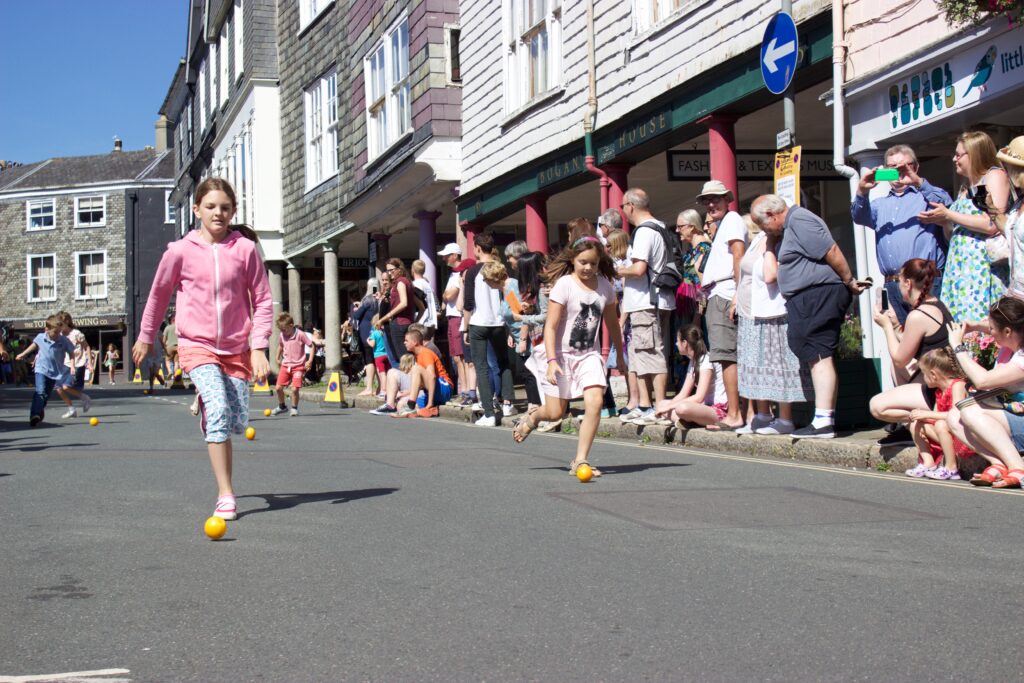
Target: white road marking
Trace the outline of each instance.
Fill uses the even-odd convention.
[[[122,678],[96,678],[100,676],[106,677],[130,673],[129,669],[113,669],[61,673],[41,675],[5,676],[0,675],[0,683],[29,683],[36,682],[41,683],[58,680],[73,683],[77,681],[86,681],[93,683],[100,681],[107,683],[129,683],[130,679]]]

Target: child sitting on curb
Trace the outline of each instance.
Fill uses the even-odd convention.
[[[390,368],[387,372],[383,383],[385,387],[385,403],[369,413],[375,415],[389,415],[397,413],[398,400],[409,395],[411,384],[411,372],[416,362],[415,355],[406,352],[399,360],[399,368]]]
[[[408,352],[414,355],[416,364],[410,369],[411,384],[406,406],[399,410],[395,417],[435,417],[439,415],[438,406],[450,401],[453,391],[453,385],[438,355],[424,345],[422,332],[411,327],[406,333],[404,343]]]

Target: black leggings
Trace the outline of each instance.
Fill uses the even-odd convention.
[[[486,417],[494,416],[494,387],[492,387],[486,362],[488,344],[492,347],[495,353],[501,382],[500,392],[503,400],[514,401],[514,389],[507,344],[508,332],[505,327],[484,327],[470,324],[469,329],[469,337],[472,355],[476,359],[484,359],[477,367],[478,396]]]

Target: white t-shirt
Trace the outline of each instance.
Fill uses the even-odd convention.
[[[484,282],[482,274],[478,272],[474,280],[475,307],[471,314],[470,321],[471,325],[483,327],[503,327],[505,323],[501,315],[501,292],[489,286]]]
[[[706,287],[712,283],[717,282],[710,295],[731,299],[736,291],[734,276],[733,257],[728,246],[730,242],[738,240],[746,244],[747,238],[747,227],[741,216],[733,211],[729,211],[723,218],[714,237],[702,278],[702,285]]]
[[[458,307],[458,297],[453,301],[445,303],[445,313],[446,317],[461,317],[461,312]],[[450,276],[445,288],[446,291],[450,289],[461,289],[461,274],[453,272]]]
[[[711,370],[713,374],[713,390],[706,395],[704,401],[705,405],[711,405],[727,403],[728,399],[724,383],[722,368],[720,363],[711,361],[708,354],[705,354],[701,360],[699,367],[699,372],[702,373],[707,370]],[[695,392],[700,380],[697,366],[691,364],[689,372],[693,378],[694,388]]]
[[[413,286],[425,293],[426,307],[420,318],[417,322],[428,327],[437,328],[437,301],[433,289],[430,284],[426,279],[418,279],[413,281]]]
[[[625,277],[623,281],[623,292],[622,309],[626,313],[653,309],[650,300],[651,279],[664,268],[666,261],[666,250],[664,242],[659,233],[652,229],[638,227],[634,229],[632,246],[628,256],[634,261],[646,261],[648,270],[644,275]],[[675,310],[674,292],[658,291],[658,308],[662,310]],[[658,225],[664,229],[664,224],[659,221],[651,220]]]

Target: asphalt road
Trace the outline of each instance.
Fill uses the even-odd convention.
[[[241,515],[221,542],[206,540],[201,525],[211,512],[216,492],[187,393],[159,391],[151,398],[125,387],[98,390],[92,413],[101,425],[62,420],[52,401],[48,423],[31,431],[27,425],[29,389],[0,389],[0,682],[78,671],[76,680],[191,681],[481,680],[596,681],[1021,680],[1023,495],[867,472],[622,443],[598,443],[592,457],[606,476],[583,485],[563,469],[575,450],[574,437],[536,434],[518,448],[507,431],[434,420],[398,420],[307,404],[299,418],[263,418],[271,399],[253,398],[255,441],[235,440],[235,481]]]

